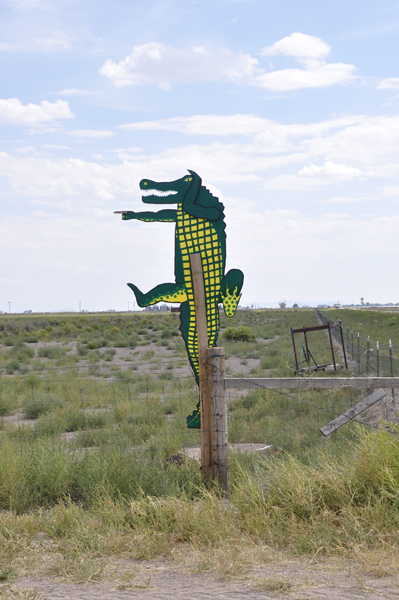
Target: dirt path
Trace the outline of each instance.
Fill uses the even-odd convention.
[[[282,565],[274,564],[253,570],[240,581],[224,581],[205,574],[187,574],[170,565],[161,562],[137,565],[137,561],[131,563],[131,575],[125,583],[117,582],[80,584],[60,583],[49,579],[21,578],[11,584],[0,585],[0,598],[22,598],[40,600],[126,600],[132,599],[153,600],[212,600],[216,599],[241,600],[266,600],[271,599],[314,600],[377,600],[388,599],[397,600],[399,596],[399,576],[374,578],[361,574],[356,566],[344,566],[335,564],[311,565],[306,561],[295,560]]]

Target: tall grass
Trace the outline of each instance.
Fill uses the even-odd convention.
[[[278,456],[272,460],[261,458],[248,470],[243,456],[232,454],[232,493],[229,501],[223,500],[217,487],[207,488],[201,484],[198,467],[190,461],[180,466],[152,459],[138,461],[119,449],[102,457],[95,453],[70,453],[65,446],[54,447],[45,442],[40,455],[8,452],[1,463],[0,490],[1,506],[14,512],[0,515],[0,555],[10,543],[10,529],[19,527],[28,538],[38,531],[43,531],[56,541],[62,542],[57,551],[73,551],[80,555],[101,556],[123,552],[134,558],[152,558],[160,555],[171,556],[174,551],[187,546],[204,552],[213,547],[216,563],[218,549],[230,547],[230,554],[240,548],[258,547],[265,544],[297,554],[358,556],[384,546],[395,552],[399,547],[399,438],[384,431],[368,432],[359,428],[350,454],[332,455],[327,451],[318,452],[306,466],[291,455]],[[29,508],[36,516],[34,521],[20,514]],[[237,569],[241,559],[236,558]]]

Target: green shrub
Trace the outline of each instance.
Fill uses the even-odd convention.
[[[23,408],[26,418],[31,419],[36,419],[48,413],[61,406],[61,403],[59,399],[52,396],[43,394],[43,395],[28,400],[24,402]]]
[[[129,346],[129,343],[127,339],[125,338],[119,338],[114,342],[114,346],[118,348],[125,348]]]
[[[87,347],[88,349],[93,350],[93,349],[97,349],[98,347],[97,343],[94,341],[90,341],[89,343],[88,341]]]
[[[21,365],[19,360],[16,358],[14,358],[6,362],[5,367],[7,375],[8,374],[12,374],[19,369]]]
[[[30,343],[37,343],[39,341],[37,337],[34,335],[29,335],[25,338],[25,342]]]
[[[137,336],[129,338],[128,342],[128,346],[133,349],[134,348],[136,348],[137,344]]]
[[[2,417],[10,415],[12,413],[12,409],[13,403],[11,399],[1,398],[0,401],[0,416]]]
[[[65,350],[58,346],[43,346],[38,349],[38,356],[42,358],[57,359],[61,358],[61,357],[65,356]]]
[[[77,347],[77,351],[80,357],[81,355],[82,357],[87,355],[89,351],[86,347],[78,343]]]
[[[232,341],[245,341],[250,342],[255,341],[256,337],[252,330],[248,327],[243,325],[238,327],[229,327],[224,331],[223,335],[227,340]]]
[[[268,370],[269,369],[276,368],[277,364],[277,359],[269,355],[266,355],[261,358],[259,367],[262,369]]]
[[[107,350],[100,355],[100,359],[101,358],[106,361],[112,361],[113,357],[115,356],[116,352],[114,349],[110,349],[108,350]]]

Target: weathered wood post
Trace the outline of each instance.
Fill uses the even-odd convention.
[[[229,473],[228,446],[227,413],[224,382],[225,374],[225,356],[223,348],[208,348],[206,301],[201,256],[199,252],[190,255],[194,297],[196,309],[196,320],[198,341],[200,405],[201,409],[201,471],[204,480],[217,479],[221,482],[223,489],[227,494],[230,490]]]
[[[211,464],[212,478],[220,481],[223,489],[226,493],[230,493],[230,478],[228,448],[228,435],[227,412],[225,389],[225,355],[224,348],[207,348],[208,373],[211,407],[210,438],[211,448]]]
[[[204,479],[210,479],[211,473],[210,428],[211,430],[210,417],[211,413],[207,358],[206,353],[208,346],[206,303],[201,255],[197,253],[190,254],[190,260],[192,275],[195,306],[198,344],[199,376],[200,406],[201,412],[201,471]]]

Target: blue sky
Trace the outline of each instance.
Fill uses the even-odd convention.
[[[0,310],[35,310],[78,310],[80,300],[85,310],[127,309],[134,299],[125,282],[134,282],[144,291],[173,278],[173,225],[123,222],[112,211],[142,208],[139,179],[172,180],[183,176],[188,168],[199,173],[207,187],[225,203],[229,268],[241,268],[246,276],[242,303],[274,304],[284,299],[291,303],[382,301],[399,301],[399,282],[394,270],[399,258],[399,65],[399,4],[391,0],[300,1],[230,0],[156,0],[138,1],[2,0],[0,26],[0,203]]]

